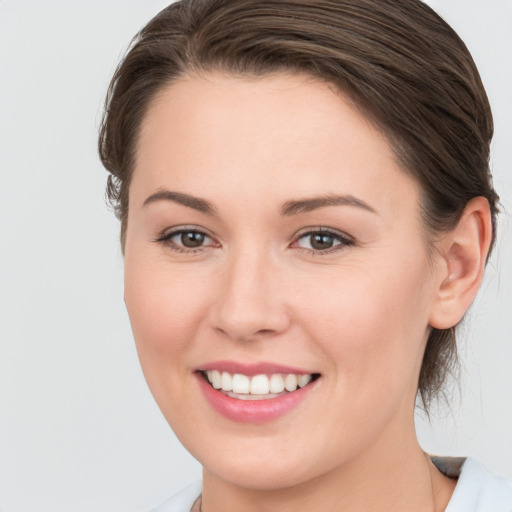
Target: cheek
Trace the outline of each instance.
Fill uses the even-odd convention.
[[[153,396],[163,413],[177,433],[181,426],[187,428],[186,413],[190,408],[190,379],[193,363],[190,359],[190,352],[205,313],[203,280],[183,269],[171,269],[160,261],[154,261],[150,264],[151,259],[126,257],[125,262],[125,300],[140,362],[145,378]]]
[[[170,269],[156,261],[149,265],[143,258],[127,258],[125,262],[125,301],[141,363],[146,374],[148,367],[158,368],[165,363],[186,366],[187,362],[182,356],[192,340],[206,309],[204,289],[201,279],[191,274],[185,269]]]
[[[398,390],[407,380],[414,387],[428,327],[428,281],[423,266],[416,261],[402,261],[398,265],[385,268],[376,265],[374,270],[368,267],[347,269],[339,273],[339,279],[309,281],[307,294],[303,292],[296,295],[303,297],[300,316],[307,320],[309,335],[322,348],[325,358],[334,365],[334,371],[343,385],[357,386],[361,392],[357,395],[370,397],[375,393],[379,394],[385,388]]]

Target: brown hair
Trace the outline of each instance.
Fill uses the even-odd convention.
[[[498,197],[493,188],[489,168],[489,147],[493,132],[493,123],[489,103],[478,72],[467,48],[454,31],[429,7],[417,0],[181,0],[165,8],[140,31],[116,71],[109,88],[99,140],[100,157],[108,172],[107,196],[121,221],[121,243],[124,250],[128,208],[128,193],[134,164],[139,128],[149,104],[158,92],[181,76],[197,72],[221,71],[236,75],[259,76],[278,71],[305,72],[338,88],[386,134],[401,166],[419,182],[422,190],[422,211],[427,234],[431,235],[454,227],[469,200],[480,195],[489,200],[495,232]],[[456,360],[455,332],[453,328],[446,330],[432,329],[427,345],[419,378],[419,393],[425,408],[437,394]]]

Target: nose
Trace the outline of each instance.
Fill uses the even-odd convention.
[[[227,261],[219,280],[220,285],[215,296],[213,308],[213,326],[215,330],[235,341],[249,341],[273,336],[283,332],[288,328],[290,321],[284,298],[286,294],[282,273],[275,262],[271,262],[269,257],[264,255],[246,252],[234,256]]]

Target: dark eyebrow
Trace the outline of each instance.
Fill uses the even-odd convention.
[[[328,195],[317,197],[287,201],[283,206],[281,212],[281,216],[290,216],[308,212],[322,207],[346,205],[347,206],[353,206],[364,209],[373,213],[377,213],[375,209],[363,201],[351,195]]]
[[[358,207],[377,214],[376,210],[363,201],[351,195],[328,195],[317,197],[309,198],[298,200],[291,200],[284,203],[281,210],[281,216],[291,216],[311,211],[319,208],[331,206],[339,206],[341,205]],[[214,216],[218,216],[217,210],[209,201],[183,193],[166,190],[160,190],[147,197],[143,204],[143,207],[151,203],[164,200],[174,202],[194,209],[207,215]]]
[[[143,207],[154,202],[163,200],[170,201],[189,207],[207,215],[214,216],[218,216],[217,210],[211,203],[204,199],[199,198],[183,193],[166,190],[160,190],[146,198],[143,204]]]

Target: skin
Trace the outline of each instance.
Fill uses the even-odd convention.
[[[421,451],[414,429],[414,405],[423,352],[431,328],[455,325],[471,302],[479,286],[490,237],[490,222],[485,200],[478,198],[469,204],[456,231],[438,238],[435,254],[430,260],[424,227],[420,217],[420,187],[398,166],[386,137],[357,112],[343,96],[308,76],[280,74],[250,80],[216,74],[183,77],[156,96],[142,123],[132,184],[125,251],[125,298],[143,371],[156,401],[182,443],[204,466],[202,512],[251,510],[421,511],[444,510],[456,483],[440,474]],[[322,374],[304,401],[280,418],[259,425],[232,422],[215,412],[201,394],[194,371],[203,364],[225,358],[242,362],[275,361]],[[280,214],[286,201],[330,195],[353,196],[370,207],[331,205],[288,216]],[[149,196],[164,189],[205,199],[217,210],[214,216],[164,198],[143,205]],[[191,228],[208,234],[196,252],[180,252],[180,236],[164,243],[154,241],[174,228]],[[303,235],[323,226],[353,241],[334,245],[328,252],[311,249],[311,238]]]

